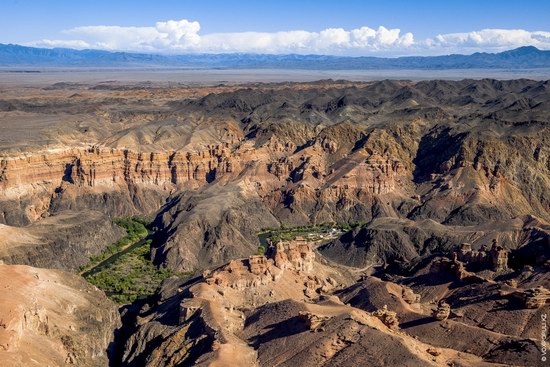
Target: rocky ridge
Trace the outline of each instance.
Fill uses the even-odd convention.
[[[0,351],[0,361],[5,366],[70,366],[105,366],[109,363],[108,352],[114,339],[113,330],[120,326],[120,318],[116,306],[100,291],[87,283],[78,276],[55,270],[39,269],[26,266],[0,264]]]
[[[305,225],[333,221],[341,223],[369,222],[381,219],[421,221],[432,220],[461,234],[460,228],[492,222],[497,233],[502,222],[531,215],[545,222],[550,221],[548,192],[550,188],[547,113],[549,100],[548,81],[510,80],[465,80],[461,81],[428,81],[415,83],[388,81],[354,85],[328,82],[299,85],[257,85],[217,90],[213,93],[185,91],[184,98],[178,100],[179,89],[155,100],[147,87],[98,89],[83,85],[38,92],[30,96],[14,95],[1,113],[23,126],[33,116],[49,122],[37,129],[51,140],[37,140],[27,153],[15,153],[19,150],[7,147],[2,159],[0,212],[3,223],[23,225],[66,210],[97,209],[114,216],[157,213],[155,223],[159,231],[153,247],[155,261],[180,272],[219,265],[235,257],[247,256],[256,249],[256,231],[282,224]],[[413,251],[399,251],[403,259],[431,250],[429,243]],[[65,93],[75,94],[75,88],[82,93],[78,100],[62,103],[57,99]],[[384,249],[373,258],[378,262],[396,258]],[[386,242],[378,230],[369,232],[381,242]],[[19,146],[16,132],[10,146]],[[513,241],[512,248],[522,246],[522,241]],[[78,112],[77,105],[89,106]]]
[[[511,272],[503,279],[502,269],[474,271],[468,276],[438,265],[441,260],[436,258],[407,277],[393,275],[383,272],[374,276],[365,274],[357,281],[351,268],[329,265],[313,251],[310,243],[300,239],[272,244],[264,256],[256,255],[237,260],[186,281],[173,278],[165,282],[156,297],[134,314],[133,322],[127,324],[128,338],[121,357],[124,366],[196,365],[301,366],[336,364],[350,367],[364,362],[374,365],[400,364],[405,360],[412,365],[425,366],[457,365],[466,366],[516,365],[521,366],[538,365],[540,352],[540,338],[535,320],[548,310],[548,274],[539,269],[530,275],[521,272]],[[456,257],[447,260],[463,265]],[[515,288],[509,287],[510,279],[514,280]],[[469,341],[473,336],[478,342],[474,345]],[[532,284],[544,284],[533,290]]]
[[[344,304],[335,296],[321,296],[351,280],[347,276],[316,261],[310,245],[303,241],[278,243],[269,249],[268,256],[252,256],[245,260],[234,260],[221,268],[205,272],[203,276],[183,284],[174,279],[163,286],[157,305],[142,308],[137,317],[133,332],[124,348],[123,365],[169,366],[183,364],[228,366],[233,365],[264,366],[287,365],[320,365],[330,363],[353,366],[363,360],[365,347],[369,352],[371,364],[396,363],[401,358],[406,358],[417,365],[433,366],[459,358],[455,351],[442,349],[437,358],[428,352],[430,348],[398,331],[397,325],[378,312],[370,313]],[[460,359],[464,365],[484,365],[478,357],[462,354]],[[382,351],[389,347],[395,352],[391,356]],[[285,345],[290,342],[294,346],[290,351]],[[370,343],[371,338],[376,338],[380,343]]]
[[[406,359],[414,365],[438,366],[537,365],[540,354],[540,317],[549,310],[548,262],[550,207],[549,95],[547,81],[464,80],[450,81],[352,83],[326,81],[317,83],[157,89],[147,85],[126,86],[107,82],[92,86],[59,84],[43,89],[5,89],[0,105],[3,132],[0,141],[0,260],[73,270],[123,234],[111,222],[112,217],[137,215],[153,217],[154,239],[151,256],[157,265],[203,275],[189,279],[174,277],[165,282],[154,297],[123,308],[124,327],[119,331],[110,363],[133,366],[198,365],[353,365],[397,365]],[[56,271],[0,264],[7,296],[0,300],[10,319],[0,318],[0,360],[13,364],[47,364],[106,365],[108,346],[119,323],[114,306],[95,290],[70,275]],[[353,225],[353,229],[320,246],[303,240],[274,243],[263,255],[257,255],[259,230],[274,227],[318,224],[325,222]]]

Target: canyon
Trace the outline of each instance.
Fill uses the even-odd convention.
[[[96,297],[109,322],[94,326],[101,339],[70,349],[62,332],[43,332],[46,314],[56,330],[65,328],[48,309],[37,316],[43,323],[35,328],[16,327],[18,315],[0,325],[15,334],[28,332],[51,341],[51,364],[107,365],[107,348],[112,342],[111,364],[132,366],[204,365],[291,366],[361,364],[368,353],[371,365],[394,365],[405,359],[412,365],[441,366],[537,365],[541,347],[537,321],[548,308],[550,245],[550,81],[485,79],[463,80],[351,82],[327,80],[309,83],[268,83],[163,87],[152,83],[59,83],[41,87],[3,88],[0,103],[0,267],[19,276],[26,288],[51,277],[46,293],[63,287],[71,311]],[[133,216],[147,218],[151,232],[151,259],[156,266],[174,272],[150,299],[123,306],[119,317],[115,304],[72,274],[125,234],[112,219]],[[326,224],[354,226],[318,244],[299,238],[267,245],[264,253],[258,254],[258,233],[269,229]],[[46,356],[15,356],[12,338],[0,353],[0,361],[46,360]],[[494,240],[500,246],[480,261],[471,260],[489,252]],[[15,307],[10,302],[30,303],[6,298],[0,307]],[[37,294],[35,302],[56,309]],[[86,327],[78,311],[73,322]],[[466,334],[481,341],[475,346]]]

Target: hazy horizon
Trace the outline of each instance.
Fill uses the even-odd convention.
[[[355,81],[398,80],[409,80],[414,81],[431,80],[494,79],[505,80],[522,78],[537,80],[545,80],[550,78],[550,68],[518,70],[494,69],[495,70],[479,69],[414,70],[299,70],[277,69],[236,69],[214,70],[186,69],[168,68],[164,69],[138,68],[41,68],[10,68],[0,67],[0,86],[46,86],[58,83],[79,83],[86,84],[109,83],[150,83],[156,86],[237,84],[255,83],[312,82],[326,79]]]

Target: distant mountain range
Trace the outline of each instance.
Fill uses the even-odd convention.
[[[471,55],[456,54],[441,56],[418,56],[391,58],[371,57],[351,57],[316,55],[299,55],[295,54],[283,55],[251,54],[236,53],[230,54],[200,54],[168,55],[122,52],[113,52],[97,50],[78,50],[62,48],[51,49],[28,47],[11,44],[0,44],[0,66],[17,67],[166,67],[212,69],[298,69],[321,70],[366,70],[399,69],[429,69],[433,70],[450,69],[517,69],[550,68],[550,51],[544,51],[531,46],[522,47],[499,53],[475,53]]]

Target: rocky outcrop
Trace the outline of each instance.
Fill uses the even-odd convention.
[[[443,277],[450,277],[450,279],[457,280],[461,281],[465,283],[481,283],[489,281],[487,278],[478,274],[478,273],[466,270],[465,264],[454,257],[450,259],[446,257],[436,257],[430,264],[430,274],[436,274]]]
[[[374,312],[373,315],[377,317],[389,328],[393,330],[398,330],[399,328],[399,322],[397,317],[397,313],[392,311],[388,310],[387,305],[383,305],[385,306],[381,309]]]
[[[312,246],[304,238],[297,238],[290,241],[281,241],[273,245],[268,248],[268,256],[272,257],[276,266],[282,269],[290,268],[298,271],[311,272],[314,264],[315,254],[312,249]]]
[[[463,336],[467,328],[455,334],[445,322],[435,323],[424,313],[427,305],[420,305],[411,288],[367,276],[362,282],[343,289],[337,294],[348,302],[344,304],[337,296],[320,294],[313,298],[306,296],[307,279],[314,274],[318,277],[327,276],[328,268],[315,261],[310,275],[298,270],[278,252],[278,261],[286,266],[278,268],[270,257],[253,256],[246,260],[237,260],[217,269],[205,272],[203,276],[192,280],[171,279],[164,284],[157,301],[142,308],[136,317],[136,324],[124,348],[122,365],[166,366],[187,365],[307,366],[319,365],[355,366],[365,362],[380,365],[387,363],[398,365],[404,360],[419,366],[436,366],[459,362],[474,366],[485,366],[507,354],[501,350],[510,341],[524,342],[519,337],[509,340],[504,337],[482,342],[483,347],[468,351]],[[517,357],[510,362],[514,365],[529,365],[533,358]],[[385,302],[371,313],[362,309],[365,303]],[[424,339],[420,336],[424,326],[433,324],[431,334]],[[447,345],[443,337],[443,333],[451,333]],[[475,334],[487,337],[493,334],[480,332]],[[491,354],[486,359],[484,352],[489,350]],[[368,296],[360,292],[369,288]],[[339,277],[335,272],[330,277]],[[278,276],[273,280],[276,269]]]
[[[404,269],[413,264],[412,260],[431,253],[456,253],[457,259],[471,270],[488,269],[502,273],[509,271],[509,254],[513,253],[517,263],[542,263],[545,258],[544,254],[550,243],[550,226],[534,217],[526,216],[504,221],[492,221],[482,225],[468,226],[457,226],[445,225],[429,220],[413,220],[383,217],[375,219],[369,223],[343,234],[339,238],[320,247],[319,252],[337,262],[348,266],[363,267],[374,264],[392,264]],[[499,241],[492,246],[493,241]]]
[[[250,256],[247,260],[233,260],[228,264],[220,269],[212,272],[207,272],[203,274],[206,284],[232,288],[241,291],[249,287],[255,287],[267,285],[280,279],[285,271],[295,272],[299,275],[312,273],[314,266],[315,255],[310,245],[304,240],[296,240],[294,241],[282,241],[270,247],[267,252],[267,256],[259,255]],[[336,285],[331,278],[323,279],[313,274],[303,276],[304,294],[310,298],[317,296],[323,291],[327,291]]]
[[[0,179],[0,212],[4,209],[0,219],[5,223],[15,225],[27,224],[64,208],[102,209],[112,215],[119,216],[141,213],[150,213],[157,210],[170,193],[178,189],[195,189],[235,169],[228,145],[206,146],[205,150],[196,152],[138,152],[127,149],[119,149],[95,146],[84,148],[58,149],[0,157],[1,172]],[[104,196],[103,202],[94,204],[91,198]],[[14,201],[22,202],[17,207]],[[112,202],[104,202],[105,198]]]
[[[518,299],[522,302],[525,308],[530,309],[536,309],[544,307],[550,305],[550,291],[543,286],[539,286],[539,287],[521,290],[516,291],[512,295]]]
[[[117,308],[103,293],[77,276],[59,271],[41,269],[23,266],[0,265],[0,347],[0,364],[6,366],[108,366],[108,356],[114,336],[114,330],[121,325]]]
[[[442,321],[448,319],[451,313],[451,308],[449,304],[443,301],[440,301],[437,306],[437,308],[434,312],[434,318],[440,321]]]
[[[475,268],[481,269],[488,268],[496,272],[506,272],[508,269],[508,259],[509,251],[498,245],[497,240],[493,239],[491,247],[489,251],[486,245],[482,245],[479,251],[472,250],[471,244],[467,243],[461,244],[458,250],[454,252],[454,253],[458,260]]]
[[[548,307],[527,309],[524,305],[524,298],[516,298],[514,294],[518,289],[509,289],[504,280],[497,279],[489,282],[463,282],[447,277],[440,273],[432,275],[429,264],[406,276],[396,276],[380,273],[386,280],[371,276],[366,276],[358,283],[338,291],[337,295],[342,301],[351,306],[382,315],[386,314],[386,310],[391,310],[400,324],[397,333],[401,332],[431,346],[425,350],[435,356],[449,349],[461,352],[474,354],[482,358],[484,363],[494,363],[508,365],[530,366],[539,364],[541,335],[539,326],[532,323],[533,318],[537,320]],[[524,287],[531,287],[535,284],[548,284],[549,278],[546,272],[534,271],[528,281],[523,281]],[[409,303],[401,295],[403,285],[410,287],[415,294],[422,295],[418,303]],[[512,345],[521,346],[523,353],[517,353],[507,348]]]
[[[328,321],[332,318],[329,316],[321,316],[313,313],[311,312],[303,311],[299,313],[299,316],[303,321],[306,325],[309,330],[314,331],[321,331],[325,330],[321,327]]]
[[[187,364],[231,363],[235,365],[257,365],[257,352],[238,334],[244,327],[250,310],[265,304],[280,301],[284,299],[311,300],[318,298],[321,293],[333,289],[337,284],[333,277],[342,278],[327,267],[314,262],[314,254],[310,247],[300,243],[294,244],[288,243],[268,252],[268,256],[254,255],[242,260],[234,260],[223,266],[210,271],[205,271],[202,276],[184,285],[180,285],[161,297],[167,302],[162,306],[167,308],[166,317],[178,320],[170,325],[162,325],[160,320],[150,321],[155,315],[139,317],[139,325],[126,344],[123,355],[123,365],[168,366]],[[193,336],[193,341],[188,337],[190,332]],[[164,288],[171,287],[165,283]]]

